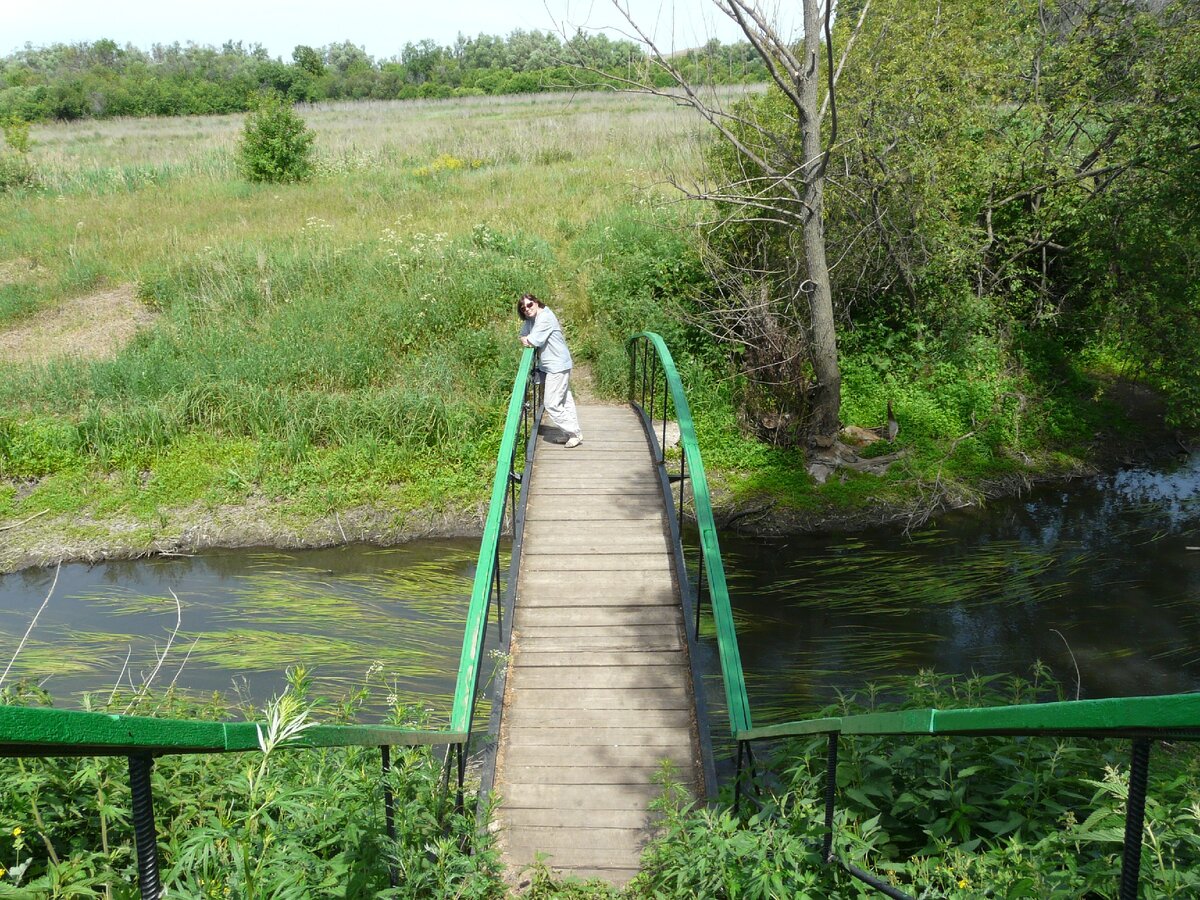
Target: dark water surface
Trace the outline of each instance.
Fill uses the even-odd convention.
[[[392,695],[445,713],[450,707],[478,548],[474,540],[425,540],[387,549],[359,545],[310,551],[226,551],[192,557],[63,566],[51,597],[8,676],[36,679],[68,706],[84,691],[110,692],[124,668],[123,685],[138,684],[151,672],[179,616],[182,623],[154,684],[161,689],[173,683],[192,692],[236,692],[260,704],[281,690],[288,666],[308,665],[319,693],[336,698],[364,684],[370,668],[377,709]],[[7,663],[55,578],[52,568],[0,576],[0,672]]]
[[[907,537],[895,529],[762,541],[723,535],[721,541],[755,721],[764,724],[809,711],[832,700],[836,689],[858,688],[866,681],[931,669],[947,673],[1030,673],[1036,660],[1044,661],[1074,696],[1077,682],[1081,697],[1131,696],[1200,690],[1200,551],[1187,548],[1200,546],[1200,453],[1171,471],[1129,470],[1108,477],[1051,488],[948,515]]]
[[[871,680],[932,669],[949,673],[1026,673],[1042,659],[1073,694],[1077,678],[1084,698],[1200,690],[1200,549],[1200,502],[1200,453],[1171,472],[1132,470],[948,515],[907,537],[897,529],[763,541],[726,534],[721,539],[756,724],[809,714],[836,694]],[[281,689],[286,667],[308,663],[321,693],[334,697],[363,684],[370,668],[379,704],[391,693],[445,714],[452,694],[478,546],[474,540],[425,540],[390,549],[359,546],[300,552],[223,552],[188,558],[63,566],[56,588],[8,676],[40,680],[65,705],[76,704],[82,691],[110,692],[130,655],[123,679],[141,683],[177,622],[173,590],[181,602],[182,626],[154,684],[198,691],[238,691],[260,704]],[[53,569],[0,575],[0,672],[7,664],[53,581]],[[723,707],[720,684],[709,678],[715,714]]]

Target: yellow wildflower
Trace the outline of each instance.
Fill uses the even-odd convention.
[[[19,836],[23,833],[23,829],[19,826],[13,828],[12,832],[13,836]]]
[[[970,882],[966,877],[959,879],[957,885],[959,889],[964,889],[970,886]]]

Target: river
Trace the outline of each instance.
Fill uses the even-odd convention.
[[[1127,696],[1200,690],[1200,549],[1200,499],[1200,453],[1167,470],[1131,469],[954,512],[909,535],[895,528],[764,540],[724,533],[721,539],[755,722],[762,724],[807,714],[842,690],[926,669],[950,673],[1029,673],[1035,661],[1042,660],[1074,697]],[[128,690],[154,673],[154,686],[227,694],[260,703],[282,689],[286,667],[307,664],[319,693],[339,697],[370,682],[376,708],[393,696],[444,714],[449,705],[478,545],[472,540],[424,540],[393,548],[353,546],[311,551],[228,551],[183,558],[63,565],[51,594],[55,570],[37,569],[0,576],[0,667],[8,663],[47,594],[48,599],[8,675],[41,682],[62,705],[79,706],[85,691],[106,698],[118,681]],[[708,693],[716,700],[721,690],[711,674]],[[714,655],[706,653],[703,665],[713,672]]]

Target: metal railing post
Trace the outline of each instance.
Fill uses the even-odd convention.
[[[833,858],[833,826],[835,807],[836,785],[836,775],[838,751],[838,732],[830,732],[828,741],[825,792],[825,832],[822,855],[825,862],[831,862]]]
[[[134,828],[139,887],[143,900],[158,900],[163,894],[159,873],[152,791],[150,778],[154,757],[147,755],[132,755],[128,757],[130,782],[132,794],[132,820]]]
[[[657,377],[658,363],[658,357],[656,353],[651,359],[649,393],[650,406],[649,411],[649,419],[653,422],[654,416],[656,395],[654,387],[654,383]]]
[[[645,402],[646,396],[647,372],[647,368],[650,352],[649,340],[646,343],[646,350],[642,357],[642,370],[640,400],[639,406],[645,411],[646,404]]]
[[[463,813],[465,809],[464,795],[466,760],[465,753],[465,745],[458,745],[458,753],[456,807],[456,811]]]
[[[393,861],[396,836],[394,813],[394,798],[390,783],[391,763],[389,746],[385,744],[380,747],[382,760],[385,818],[385,828],[387,836],[393,846],[389,848],[388,874],[390,886],[394,888],[398,886],[398,877],[396,868]]]
[[[1150,742],[1146,737],[1133,739],[1132,746],[1129,790],[1127,805],[1119,896],[1120,900],[1136,900],[1138,892],[1150,750]]]
[[[743,758],[745,746],[745,741],[737,741],[737,756],[735,772],[733,810],[736,817],[740,815],[742,775],[743,765]]]

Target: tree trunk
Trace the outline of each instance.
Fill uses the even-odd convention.
[[[803,227],[803,243],[809,283],[805,285],[810,311],[810,354],[815,379],[812,418],[808,431],[814,443],[828,448],[835,441],[840,425],[840,375],[830,277],[826,256],[823,207],[826,155],[822,149],[818,97],[821,20],[818,0],[804,0],[804,59],[805,71],[794,73],[800,98],[800,131],[806,170],[804,198],[807,212]]]

